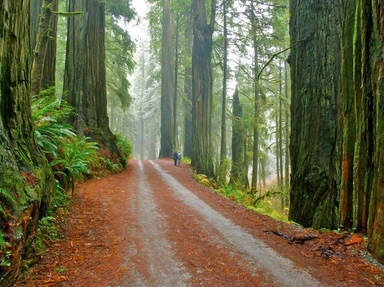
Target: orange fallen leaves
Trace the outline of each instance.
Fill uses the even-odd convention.
[[[358,234],[354,234],[350,239],[346,240],[345,241],[344,245],[348,246],[362,243],[364,240],[365,239]]]

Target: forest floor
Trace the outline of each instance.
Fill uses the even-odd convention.
[[[194,181],[189,166],[173,167],[171,160],[147,161],[132,161],[128,169],[120,174],[101,179],[91,180],[76,187],[72,204],[63,228],[64,238],[54,243],[41,258],[40,262],[31,269],[28,276],[18,282],[15,286],[205,286],[384,286],[383,273],[379,267],[366,262],[366,242],[361,236],[338,233],[313,231],[291,224],[279,222],[249,210],[223,197]]]

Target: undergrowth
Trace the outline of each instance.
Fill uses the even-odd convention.
[[[188,157],[184,157],[181,159],[181,163],[182,162],[189,165],[191,164],[191,159]]]
[[[131,157],[132,153],[132,145],[129,140],[122,136],[118,134],[116,136],[116,142],[117,146],[121,152],[123,157],[127,160]]]
[[[65,213],[71,197],[71,190],[73,193],[75,183],[88,178],[97,170],[101,172],[107,170],[118,173],[123,168],[121,164],[116,164],[106,157],[104,151],[100,149],[99,144],[86,137],[78,135],[72,126],[68,123],[73,113],[72,108],[63,101],[58,100],[54,93],[54,86],[42,92],[40,96],[33,99],[32,108],[32,115],[37,143],[47,159],[54,178],[51,191],[49,196],[50,200],[47,216],[40,219],[37,232],[27,253],[26,268],[34,261],[33,257],[42,253],[50,243],[59,238],[57,219]],[[21,204],[7,189],[0,188],[0,267],[10,266],[12,254],[10,249],[10,245],[7,241],[10,235],[5,234],[6,223],[10,221],[12,212]],[[133,151],[130,142],[121,136],[117,136],[117,145],[127,160]]]
[[[276,206],[276,202],[281,196],[283,191],[277,189],[273,189],[263,192],[259,192],[253,195],[249,190],[242,187],[229,184],[219,184],[213,179],[208,178],[206,175],[200,174],[194,174],[193,176],[196,181],[214,190],[221,195],[246,207],[246,208],[265,215],[269,216],[274,219],[285,222],[290,222],[288,219],[288,209],[279,210]]]

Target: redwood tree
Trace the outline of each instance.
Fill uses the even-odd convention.
[[[233,115],[232,122],[232,158],[231,179],[231,183],[243,185],[247,185],[246,173],[243,168],[246,166],[244,157],[245,153],[244,148],[245,134],[245,130],[243,121],[242,116],[243,116],[242,107],[240,102],[238,89],[236,88],[233,98],[233,106],[232,111]]]
[[[192,69],[191,64],[192,55],[193,39],[192,20],[190,16],[185,27],[184,35],[185,41],[185,46],[184,50],[185,55],[184,78],[184,152],[183,150],[184,156],[191,158],[192,156],[192,102]]]
[[[211,0],[210,18],[207,22],[207,9],[206,0],[193,0],[193,31],[194,37],[192,59],[192,90],[193,98],[192,121],[193,148],[192,161],[192,165],[196,168],[197,172],[212,176],[213,174],[213,164],[211,140],[212,104],[212,67],[211,63],[212,53],[212,37],[214,29],[216,10],[216,0]]]
[[[100,143],[111,153],[110,157],[125,163],[116,144],[116,139],[109,127],[109,121],[107,113],[106,77],[105,56],[105,5],[104,1],[92,0],[70,0],[68,7],[70,13],[77,12],[85,12],[76,16],[68,17],[68,27],[64,84],[64,94],[69,104],[73,107],[75,112],[71,121],[77,131],[81,134],[89,136]]]
[[[43,216],[49,204],[49,192],[51,176],[46,159],[41,153],[36,142],[31,115],[31,101],[30,88],[31,82],[30,73],[32,61],[32,52],[30,40],[30,1],[24,0],[1,0],[0,5],[0,142],[0,200],[2,209],[0,225],[0,232],[4,240],[10,244],[12,255],[9,260],[11,264],[9,267],[0,267],[0,286],[11,286],[14,279],[21,265],[21,258],[36,231],[38,219]],[[1,249],[0,256],[5,255]],[[28,176],[29,180],[25,180]]]
[[[58,8],[58,0],[42,0],[39,18],[34,50],[34,58],[32,68],[32,95],[38,95],[42,89],[55,85],[56,54],[56,48],[57,26],[58,17],[56,13]]]
[[[162,38],[161,65],[161,135],[160,158],[171,157],[175,147],[175,125],[174,108],[175,84],[174,61],[173,38],[173,22],[171,5],[173,1],[169,0],[163,0]]]
[[[291,0],[290,5],[290,32],[292,47],[289,59],[291,67],[292,92],[291,117],[292,132],[290,150],[292,167],[291,188],[290,196],[291,202],[289,218],[305,226],[332,228],[337,226],[337,202],[338,192],[337,153],[338,103],[340,95],[341,39],[341,0],[321,0],[309,1]]]
[[[349,2],[344,0],[343,41],[343,76],[342,80],[344,105],[344,143],[342,173],[342,185],[340,197],[341,204],[340,213],[341,224],[353,227],[357,230],[363,232],[367,231],[369,239],[369,248],[380,261],[384,262],[384,221],[382,211],[384,203],[384,157],[383,153],[384,145],[384,55],[384,4],[383,0]]]

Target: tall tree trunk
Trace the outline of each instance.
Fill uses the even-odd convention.
[[[354,86],[354,74],[353,70],[354,62],[354,49],[353,45],[355,17],[355,13],[357,5],[355,1],[343,0],[343,8],[342,43],[342,83],[343,105],[343,141],[341,185],[340,192],[340,208],[339,225],[349,228],[353,227],[353,185],[354,163],[354,156],[356,137],[355,93]]]
[[[30,20],[31,22],[31,29],[30,27],[31,35],[30,33],[31,39],[31,44],[32,50],[34,50],[36,45],[37,33],[38,33],[40,18],[41,8],[42,4],[42,0],[31,0],[30,8],[31,12]]]
[[[140,112],[139,126],[140,124],[139,130],[140,140],[139,138],[140,150],[140,159],[144,161],[145,145],[145,139],[144,141],[145,135],[145,130],[144,113],[143,104],[145,100],[145,96],[146,78],[145,74],[146,72],[145,66],[146,66],[145,52],[142,53],[141,66],[141,97],[140,102],[141,100],[140,107]]]
[[[51,13],[51,18],[49,30],[49,37],[47,45],[45,59],[43,72],[41,84],[41,88],[42,90],[46,89],[50,87],[56,86],[56,61],[57,39],[57,35],[58,15],[54,13]],[[58,11],[58,0],[53,0],[52,11]]]
[[[285,88],[284,86],[286,104],[285,111],[285,183],[286,187],[288,187],[290,182],[290,175],[289,171],[290,169],[289,148],[289,109],[288,80],[287,63],[288,62],[284,61],[284,82]]]
[[[227,153],[226,134],[226,107],[227,85],[227,77],[228,71],[227,73],[228,43],[227,18],[227,8],[226,1],[228,0],[223,0],[223,31],[224,43],[223,66],[223,74],[222,97],[222,103],[221,126],[221,142],[220,161],[221,165],[226,158]]]
[[[232,127],[232,157],[231,180],[231,184],[236,184],[245,185],[246,181],[244,177],[244,170],[243,172],[244,164],[244,128],[242,116],[242,108],[239,97],[238,89],[236,88],[233,98],[233,109],[232,114],[233,112]]]
[[[36,38],[36,45],[34,51],[34,59],[32,67],[32,95],[39,95],[41,88],[42,80],[44,69],[44,65],[46,58],[48,44],[52,35],[50,29],[55,17],[53,13],[52,13],[54,6],[58,6],[55,0],[43,0],[41,8],[41,14],[38,31]]]
[[[252,7],[250,15],[251,21],[251,30],[253,42],[254,58],[254,65],[253,69],[254,77],[254,96],[253,127],[253,154],[252,177],[251,192],[256,194],[257,190],[258,171],[259,153],[259,141],[258,120],[259,114],[258,116],[259,110],[259,72],[258,54],[257,30],[257,20],[255,12],[254,4],[255,3],[251,2]]]
[[[175,50],[175,59],[174,86],[174,129],[175,147],[178,147],[178,132],[177,115],[178,85],[178,74],[179,54],[179,15],[177,15],[176,24],[176,29]]]
[[[172,6],[172,0],[163,0],[162,38],[162,48],[161,55],[162,55],[161,68],[161,137],[160,158],[171,157],[174,151],[175,145],[175,138],[174,129],[175,124],[174,112],[175,114],[174,105],[174,98],[175,94],[174,87],[174,80],[175,82],[174,73],[173,38],[173,25],[171,4]]]
[[[141,104],[140,119],[140,159],[143,160],[144,160],[145,146],[144,138],[145,132],[144,127],[145,129],[144,115],[143,108]]]
[[[280,148],[279,139],[280,141],[279,134],[279,99],[280,98],[276,97],[275,114],[275,138],[276,144],[275,142],[276,150],[276,171],[277,185],[279,186],[281,185],[280,170]]]
[[[353,198],[352,202],[353,226],[360,231],[368,230],[369,248],[380,261],[384,263],[384,221],[383,217],[384,193],[384,157],[383,153],[384,145],[384,87],[383,82],[384,70],[384,4],[382,0],[365,1],[359,0],[353,5],[345,0],[344,29],[345,34],[343,46],[344,59],[343,82],[345,122],[344,126],[349,127],[344,132],[344,159],[342,167],[343,180],[341,194],[341,204],[340,215],[342,224],[350,224],[351,208],[351,194],[347,187],[353,184]],[[354,155],[353,170],[350,161],[344,161]],[[350,142],[355,136],[356,142],[353,150]],[[349,36],[353,33],[354,41],[350,41]],[[349,58],[353,49],[352,64]],[[354,72],[348,72],[352,65]],[[353,16],[354,5],[357,13]],[[355,118],[355,125],[351,122]],[[356,134],[353,134],[354,126]],[[353,174],[349,174],[352,168]]]
[[[21,266],[21,260],[36,232],[38,219],[46,214],[50,201],[49,195],[52,176],[46,160],[39,150],[34,134],[34,130],[31,113],[31,101],[30,88],[31,82],[30,73],[32,61],[32,52],[30,38],[30,1],[24,0],[1,0],[0,5],[0,135],[0,173],[1,205],[6,208],[6,214],[0,222],[0,230],[5,241],[10,244],[11,258],[9,267],[3,266],[0,270],[0,286],[13,286],[13,282]],[[15,199],[14,203],[4,200],[5,194]],[[33,179],[34,183],[24,180],[25,175]]]
[[[248,139],[247,130],[248,129],[244,128],[243,143],[243,154],[244,152],[243,159],[243,166],[242,170],[243,172],[244,184],[246,188],[249,188],[249,176],[248,178],[249,172],[249,161],[247,152],[248,146]]]
[[[194,18],[193,28],[194,36],[192,62],[192,87],[193,101],[192,118],[193,144],[192,165],[196,168],[197,172],[212,176],[214,172],[213,167],[213,163],[211,141],[212,103],[212,67],[211,63],[212,53],[212,37],[214,29],[216,9],[216,0],[211,0],[211,14],[209,24],[207,24],[206,0],[193,0],[193,20]]]
[[[337,106],[339,98],[340,80],[341,46],[340,42],[341,36],[341,0],[316,0],[311,2],[292,0],[290,7],[290,34],[292,43],[297,43],[292,47],[290,56],[292,89],[291,120],[292,132],[290,149],[291,158],[292,176],[290,198],[290,219],[306,226],[333,228],[337,226],[337,186],[338,182],[337,171],[337,133],[338,123]]]
[[[365,231],[367,226],[369,202],[369,198],[373,182],[373,173],[372,173],[374,161],[374,120],[374,94],[371,75],[372,71],[371,67],[372,53],[370,49],[372,37],[373,21],[372,17],[367,13],[373,13],[371,3],[365,3],[358,1],[356,13],[355,34],[354,49],[355,65],[354,77],[355,83],[355,100],[356,120],[357,124],[354,157],[354,168],[355,170],[353,186],[353,201],[354,205],[353,218],[353,226],[359,231]]]
[[[375,39],[375,47],[373,51],[374,57],[372,69],[372,80],[375,102],[376,111],[375,118],[375,136],[374,167],[374,176],[369,216],[369,222],[370,248],[374,255],[383,263],[384,261],[384,218],[383,214],[384,200],[384,156],[383,152],[384,148],[384,83],[383,79],[384,75],[384,4],[382,0],[374,0],[372,10],[364,12],[364,17],[373,17],[373,39]],[[367,13],[372,12],[371,15]]]
[[[191,158],[193,150],[192,145],[192,71],[191,62],[192,55],[193,39],[192,18],[190,17],[185,27],[184,35],[185,39],[185,57],[184,80],[184,141],[184,156]]]
[[[282,95],[283,97],[282,90],[282,67],[281,58],[279,61],[279,77],[280,81],[279,86],[279,97],[278,108],[279,106],[278,113],[278,126],[279,146],[279,152],[280,174],[279,179],[280,177],[280,186],[284,185],[283,184],[283,156],[283,133],[282,112]]]
[[[71,121],[75,128],[79,133],[89,136],[94,140],[102,144],[110,153],[110,158],[125,163],[125,161],[116,145],[116,139],[110,130],[107,112],[106,78],[105,55],[105,3],[97,0],[69,0],[68,12],[84,11],[83,14],[71,17],[68,17],[68,26],[66,59],[64,81],[64,94],[70,106],[74,108],[75,113]]]

